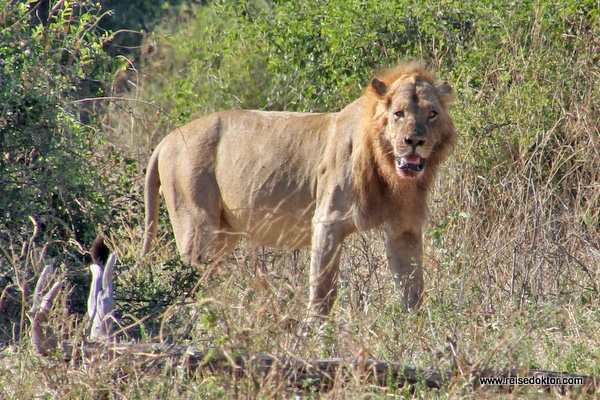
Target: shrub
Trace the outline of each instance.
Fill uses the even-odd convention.
[[[42,18],[41,8],[42,2],[14,2],[5,5],[0,27],[0,99],[2,106],[0,121],[0,184],[3,188],[0,204],[1,215],[0,238],[5,244],[7,239],[25,235],[24,226],[30,227],[29,216],[37,222],[45,239],[89,239],[94,233],[94,224],[102,220],[106,201],[102,193],[100,175],[93,164],[95,154],[102,141],[102,133],[91,125],[97,118],[93,102],[77,102],[82,98],[103,96],[107,93],[106,82],[116,64],[102,52],[103,38],[108,37],[97,32],[96,25],[100,17],[98,7],[86,2],[62,2]]]

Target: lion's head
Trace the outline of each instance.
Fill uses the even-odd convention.
[[[447,112],[447,107],[453,96],[453,90],[447,82],[437,81],[432,74],[426,71],[422,63],[411,63],[398,66],[371,80],[365,92],[365,112],[363,117],[362,130],[363,149],[354,160],[353,170],[360,201],[364,205],[380,194],[401,191],[411,185],[427,189],[433,178],[438,165],[444,160],[450,151],[455,139],[455,133],[452,121]]]

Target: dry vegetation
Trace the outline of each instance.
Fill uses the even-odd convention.
[[[170,122],[160,118],[155,107],[139,103],[115,104],[103,123],[113,139],[106,150],[141,160],[128,170],[129,191],[115,201],[123,211],[105,232],[119,260],[116,271],[117,310],[122,326],[120,341],[165,341],[190,344],[231,354],[266,352],[284,356],[307,357],[349,356],[382,359],[451,369],[459,374],[442,392],[418,386],[411,388],[377,387],[357,374],[346,381],[338,379],[326,390],[316,387],[292,388],[275,372],[265,376],[249,371],[241,375],[203,370],[191,374],[175,365],[153,370],[132,360],[93,359],[77,366],[63,362],[60,356],[41,358],[28,342],[25,313],[33,279],[48,262],[59,262],[71,283],[58,302],[52,323],[65,341],[76,343],[83,337],[82,310],[88,270],[63,268],[66,258],[44,259],[45,248],[53,245],[32,241],[26,246],[3,247],[4,253],[14,271],[12,285],[2,293],[3,335],[14,340],[0,352],[0,398],[14,399],[45,398],[191,398],[364,398],[586,398],[579,388],[541,393],[534,387],[519,387],[508,393],[492,388],[479,389],[460,374],[480,365],[518,366],[600,376],[600,103],[598,57],[600,41],[597,19],[588,26],[578,14],[566,21],[572,30],[558,36],[572,46],[554,60],[545,49],[544,16],[540,14],[530,25],[529,48],[536,59],[522,55],[522,43],[502,42],[496,56],[463,57],[450,77],[459,95],[452,111],[460,137],[452,158],[442,169],[431,202],[431,216],[426,235],[426,285],[423,306],[418,312],[404,313],[386,267],[382,235],[378,232],[354,235],[344,245],[340,296],[330,317],[319,324],[306,324],[309,251],[283,252],[242,243],[224,266],[195,269],[179,261],[166,215],[162,209],[159,243],[147,258],[139,260],[141,241],[141,178],[147,156]],[[153,75],[140,75],[138,97],[153,100],[143,82]],[[442,55],[428,60],[445,68]],[[77,243],[65,247],[76,253]]]

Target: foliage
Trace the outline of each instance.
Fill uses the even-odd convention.
[[[106,94],[105,80],[116,64],[106,58],[102,50],[102,38],[96,33],[95,26],[99,17],[97,8],[90,4],[66,2],[52,10],[45,25],[37,20],[36,3],[13,2],[4,6],[0,37],[0,102],[2,109],[0,124],[0,184],[3,188],[0,204],[2,223],[0,234],[5,238],[20,235],[22,227],[29,226],[28,215],[36,220],[46,237],[65,238],[74,235],[79,239],[89,238],[94,232],[93,222],[100,220],[104,200],[98,188],[100,182],[98,172],[90,163],[101,139],[101,132],[81,121],[93,121],[92,106],[76,101],[86,97],[98,97]]]
[[[217,109],[236,107],[282,110],[325,111],[339,108],[359,95],[374,69],[394,63],[399,59],[434,58],[438,52],[446,52],[460,34],[460,29],[466,29],[450,15],[440,14],[434,18],[435,29],[432,33],[423,29],[423,17],[435,10],[398,2],[365,2],[356,0],[330,2],[320,1],[277,2],[273,3],[254,1],[222,1],[196,9],[192,17],[177,26],[167,40],[172,46],[164,52],[164,61],[174,73],[167,76],[160,84],[167,105],[179,123],[188,120],[193,116]],[[430,52],[425,51],[430,40],[443,41],[437,37],[445,37],[446,45],[439,45]]]
[[[598,369],[593,340],[585,345],[568,330],[597,326],[597,287],[600,209],[600,192],[597,184],[600,159],[596,144],[600,139],[598,120],[600,105],[598,54],[600,46],[597,2],[470,2],[447,0],[434,5],[399,1],[364,2],[349,0],[331,1],[223,1],[189,9],[186,17],[163,27],[164,42],[140,94],[164,106],[165,115],[178,124],[215,110],[240,107],[276,110],[336,111],[358,96],[376,68],[412,58],[422,58],[458,91],[452,114],[461,139],[432,198],[432,215],[426,238],[429,244],[426,260],[431,285],[425,315],[402,316],[381,275],[386,260],[378,236],[360,236],[346,245],[340,304],[334,325],[323,325],[315,332],[318,342],[281,332],[274,347],[289,345],[287,338],[311,355],[347,354],[364,350],[365,343],[372,343],[367,351],[391,359],[448,363],[459,369],[467,363],[493,363],[574,370],[574,359],[581,355],[580,371]],[[306,293],[305,268],[287,264],[268,273],[269,292],[284,305],[271,310],[269,300],[257,296],[261,273],[240,264],[239,259],[227,267],[225,282],[215,278],[205,290],[220,318],[198,332],[195,341],[209,340],[213,345],[232,348],[270,348],[268,326],[288,326],[290,315],[301,315]],[[571,309],[586,306],[567,323],[559,309]],[[463,381],[449,397],[470,394]],[[298,291],[291,298],[287,293],[291,281]]]
[[[132,55],[136,56],[140,54],[140,49],[144,36],[151,33],[157,24],[165,20],[171,15],[170,8],[182,3],[182,0],[102,0],[100,3],[102,7],[102,11],[107,13],[103,17],[99,22],[99,27],[105,30],[113,33],[110,38],[105,44],[105,50],[112,55],[124,55],[128,56]],[[200,5],[206,1],[199,1]]]

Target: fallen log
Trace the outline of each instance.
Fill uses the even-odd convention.
[[[63,346],[62,351],[65,361],[77,364],[96,358],[109,357],[114,360],[118,359],[144,363],[147,369],[155,368],[160,370],[167,364],[185,368],[192,373],[201,370],[216,372],[220,371],[241,375],[249,371],[264,375],[275,372],[280,373],[291,385],[302,387],[309,386],[329,387],[339,375],[346,378],[359,373],[364,379],[374,381],[380,386],[413,384],[424,382],[427,387],[442,388],[453,375],[449,372],[443,372],[435,368],[420,368],[415,366],[371,359],[361,360],[352,357],[312,358],[288,357],[277,356],[265,353],[234,355],[212,349],[202,350],[192,346],[156,343],[123,344],[85,343],[75,349],[69,345]]]
[[[380,386],[397,386],[412,385],[422,382],[426,387],[441,389],[459,374],[430,367],[423,368],[412,365],[373,359],[360,360],[353,357],[309,358],[277,356],[265,353],[233,355],[213,349],[204,350],[191,346],[162,343],[116,344],[89,342],[74,350],[71,346],[63,347],[64,361],[73,361],[77,364],[91,359],[107,357],[141,363],[148,369],[162,369],[167,364],[185,368],[192,373],[204,370],[242,375],[249,372],[265,375],[276,372],[286,379],[290,385],[299,387],[314,386],[326,388],[332,385],[337,378],[346,379],[357,375]],[[492,386],[510,389],[523,384],[532,384],[542,388],[585,388],[590,391],[597,391],[600,377],[589,376],[536,369],[493,367],[474,368],[464,375],[475,387]]]

